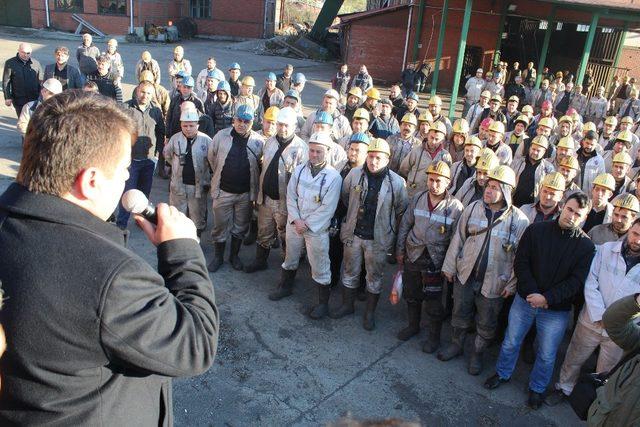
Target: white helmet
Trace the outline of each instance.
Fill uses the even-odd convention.
[[[296,125],[297,121],[297,114],[293,108],[289,107],[286,107],[281,109],[277,116],[277,122],[283,123],[292,126]]]
[[[312,134],[308,142],[326,146],[326,147],[331,148],[333,144],[333,142],[331,138],[331,135],[327,132],[318,132],[313,134]]]
[[[185,122],[198,122],[199,120],[199,115],[197,111],[197,110],[192,109],[188,108],[183,110],[180,117],[180,121]]]

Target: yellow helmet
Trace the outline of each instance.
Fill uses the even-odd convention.
[[[515,95],[513,95],[508,98],[508,102],[513,102],[513,101],[517,103],[521,102],[520,101],[519,97]]]
[[[275,122],[277,121],[277,117],[280,111],[279,107],[274,106],[270,106],[265,112],[263,119],[266,120],[270,121]]]
[[[615,191],[615,180],[613,176],[608,173],[604,173],[599,175],[595,178],[593,182],[593,186],[599,186],[603,187],[612,191]]]
[[[523,114],[519,115],[518,115],[514,123],[522,122],[525,126],[525,129],[529,124],[529,120],[527,116]]]
[[[139,78],[139,82],[147,81],[153,83],[155,80],[153,73],[149,70],[145,70],[141,72]]]
[[[565,157],[561,160],[559,165],[565,167],[569,168],[570,169],[577,170],[581,169],[578,161],[575,157],[571,156],[566,156],[568,157]]]
[[[380,100],[381,98],[379,90],[375,88],[370,88],[366,93],[367,98],[371,98],[376,100]]]
[[[383,139],[379,138],[372,138],[369,143],[368,150],[366,151],[371,152],[379,152],[384,153],[390,156],[390,147],[388,143]]]
[[[502,98],[499,94],[495,94],[491,97],[491,101],[496,101],[494,102],[502,103]]]
[[[428,105],[437,105],[441,106],[442,104],[442,100],[440,96],[436,95],[433,95],[429,100]]]
[[[433,174],[441,176],[449,179],[451,178],[450,167],[446,162],[442,161],[439,161],[430,163],[426,171],[427,174]]]
[[[564,191],[566,187],[566,181],[564,177],[561,173],[557,172],[553,172],[544,176],[541,182],[541,185],[559,191]]]
[[[505,132],[505,127],[503,123],[499,121],[493,121],[489,127],[488,131],[492,131],[500,134],[504,134]]]
[[[524,106],[523,106],[521,111],[522,113],[526,113],[533,114],[534,111],[532,106],[530,105],[526,105]]]
[[[607,125],[617,126],[617,118],[614,116],[609,116],[606,118],[604,123]]]
[[[629,124],[633,125],[634,123],[633,118],[630,116],[626,116],[622,118],[620,122],[621,124],[626,123],[624,124]]]
[[[627,130],[625,130],[619,132],[616,137],[616,140],[618,140],[629,143],[629,145],[632,141],[632,135],[631,131]]]
[[[596,132],[597,130],[595,123],[591,122],[587,122],[583,125],[582,129],[583,133],[590,131]]]
[[[537,145],[545,149],[545,150],[548,149],[549,143],[548,138],[542,135],[541,135],[534,137],[531,141],[531,145]]]
[[[491,97],[491,92],[487,90],[483,90],[485,91],[482,91],[480,96],[485,98],[490,99]]]
[[[349,90],[348,95],[352,95],[357,97],[360,98],[362,97],[362,92],[361,88],[357,87],[353,87]]]
[[[149,62],[152,58],[152,57],[149,51],[143,51],[141,57],[142,60],[146,62]]]
[[[503,183],[512,187],[516,187],[516,179],[515,172],[509,167],[505,165],[499,165],[488,172],[488,180],[494,180]]]
[[[571,136],[561,137],[557,145],[557,148],[564,148],[574,150],[575,148],[575,142]]]
[[[468,134],[470,129],[469,130],[469,125],[467,121],[463,118],[460,118],[455,121],[453,125],[453,133],[457,133]]]
[[[481,154],[476,164],[476,170],[484,171],[485,173],[495,168],[499,165],[499,160],[493,151],[489,149],[481,152]]]
[[[481,149],[484,147],[482,142],[477,136],[473,136],[471,137],[466,139],[464,145],[473,145]]]
[[[181,46],[176,46],[174,49],[174,53],[183,53],[184,51],[183,47]]]
[[[545,117],[539,120],[538,126],[543,126],[553,130],[554,127],[554,123],[552,119],[547,117]]]
[[[250,76],[247,76],[242,79],[241,84],[247,86],[255,86],[255,82],[254,78]]]
[[[633,161],[631,157],[628,153],[624,152],[620,152],[613,157],[612,163],[620,163],[628,165],[632,165]]]
[[[418,121],[421,122],[429,122],[429,123],[433,122],[433,117],[431,113],[427,110],[426,110],[422,112],[421,112],[418,118]]]
[[[442,134],[446,135],[447,131],[445,124],[440,121],[435,121],[437,122],[432,123],[430,128],[430,132],[431,130],[442,133]]]
[[[570,124],[571,125],[573,125],[573,121],[572,117],[571,117],[567,115],[563,115],[558,121],[558,123],[561,123],[566,122]]]
[[[366,109],[362,108],[357,108],[359,109],[356,109],[353,115],[352,119],[364,119],[368,121],[370,121],[370,117],[369,113]]]
[[[614,199],[612,203],[614,207],[631,210],[636,213],[640,213],[640,202],[636,196],[626,193],[628,194],[623,194],[618,196]]]
[[[417,126],[418,123],[415,114],[411,113],[406,113],[403,117],[401,121],[401,123],[409,123],[415,125],[413,126]]]

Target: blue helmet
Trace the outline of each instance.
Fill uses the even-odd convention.
[[[354,133],[350,138],[350,143],[362,143],[367,145],[368,147],[370,140],[369,136],[366,133],[360,132],[356,133]]]
[[[300,73],[295,73],[292,78],[292,82],[295,84],[301,84],[306,82],[306,78],[304,74]]]
[[[218,91],[221,90],[228,92],[232,91],[228,82],[224,80],[223,80],[219,82],[217,88]]]
[[[269,73],[268,74],[266,80],[269,81],[276,81],[277,79],[275,73],[271,72]]]
[[[229,70],[236,69],[241,69],[240,65],[236,62],[235,62],[230,65]]]
[[[217,79],[215,71],[217,70],[208,70],[207,73],[207,78],[212,78]]]
[[[288,97],[296,99],[299,103],[300,101],[300,96],[298,91],[294,89],[291,89],[286,92],[285,97],[286,98]]]
[[[217,68],[213,70],[214,78],[220,81],[225,80],[225,76],[223,72]]]
[[[237,118],[244,120],[253,120],[254,116],[254,111],[252,107],[248,105],[244,104],[238,107],[236,111],[234,116]]]
[[[181,70],[176,73],[176,78],[184,78],[190,75],[186,72],[187,71]]]
[[[189,75],[185,77],[182,82],[182,85],[189,87],[193,87],[194,85],[194,80],[192,76]]]
[[[419,98],[418,95],[414,92],[409,92],[406,98],[408,99],[412,99],[416,101],[417,102],[419,102]]]
[[[318,111],[320,112],[317,112],[314,120],[314,124],[317,123],[332,125],[334,121],[332,116],[328,112],[322,111]]]

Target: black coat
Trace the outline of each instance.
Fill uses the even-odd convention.
[[[164,144],[165,132],[165,125],[161,109],[153,104],[149,105],[146,110],[142,111],[136,99],[131,99],[125,103],[125,107],[136,122],[137,136],[136,142],[132,148],[132,159],[138,160],[151,159],[156,156],[157,148]]]
[[[116,83],[116,76],[113,72],[109,72],[105,75],[101,75],[97,70],[95,73],[87,75],[86,80],[95,82],[98,88],[99,93],[120,103],[123,102],[123,97],[122,90],[119,84]]]
[[[216,354],[219,319],[212,286],[199,243],[190,239],[179,239],[163,243],[157,247],[158,273],[139,256],[124,247],[123,232],[74,204],[55,196],[32,193],[14,182],[0,198],[0,214],[9,213],[0,230],[0,277],[6,300],[0,315],[0,320],[6,331],[9,350],[0,360],[2,391],[0,395],[0,425],[172,425],[171,378],[198,375],[209,369]]]
[[[84,82],[84,77],[81,75],[79,70],[75,67],[67,63],[66,67],[67,71],[67,81],[66,88],[64,85],[62,89],[82,89]],[[46,65],[44,73],[44,80],[55,77],[55,67],[57,67],[56,63]]]
[[[3,74],[3,88],[5,100],[9,99],[27,102],[35,100],[40,96],[40,83],[43,77],[43,71],[39,62],[31,57],[25,64],[16,53],[16,56],[6,61]]]

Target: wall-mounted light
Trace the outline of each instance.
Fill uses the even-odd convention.
[[[508,11],[511,12],[515,12],[517,8],[517,5],[515,4],[509,4],[507,8]]]

